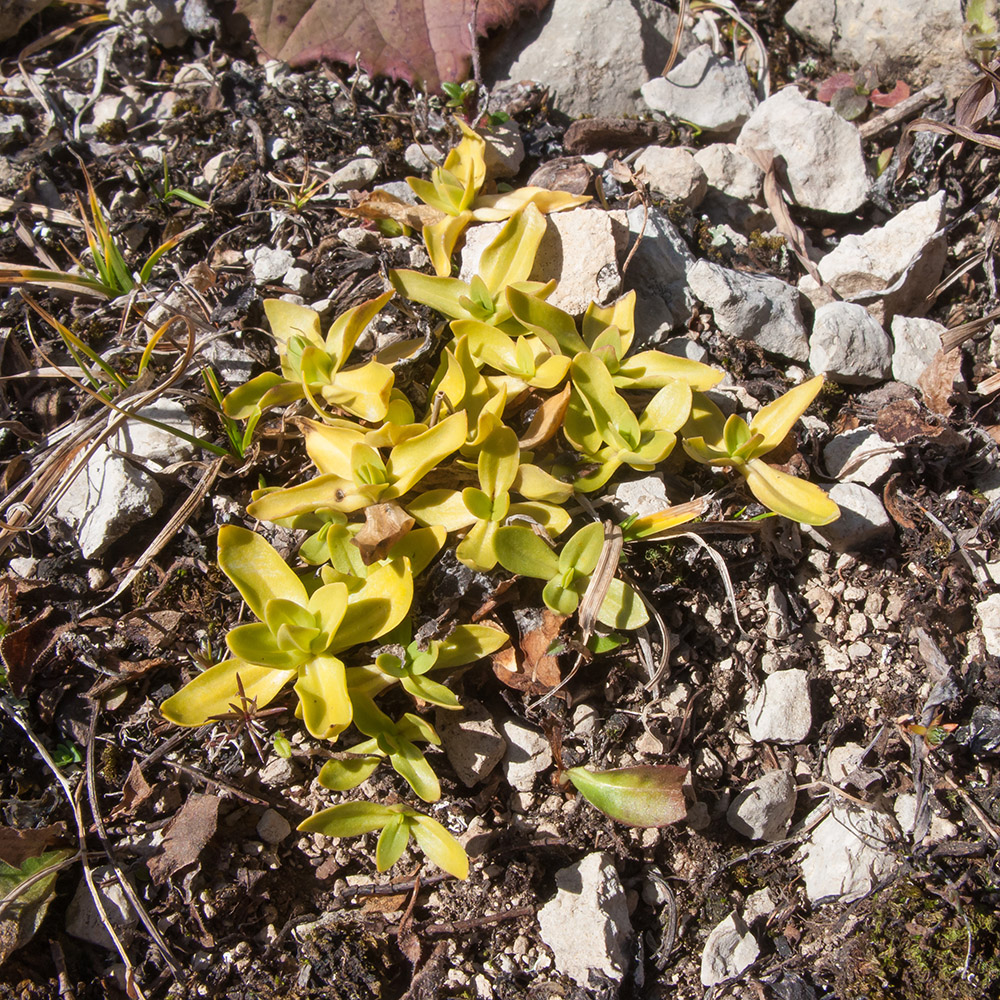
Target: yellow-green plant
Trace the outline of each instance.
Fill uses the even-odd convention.
[[[324,338],[321,333],[321,315],[307,307],[277,299],[264,300],[264,308],[277,346],[281,372],[266,372],[230,392],[223,401],[226,414],[233,418],[257,421],[262,410],[306,398],[318,414],[325,417],[331,406],[364,420],[379,421],[387,416],[393,384],[392,368],[375,360],[357,366],[345,367],[359,336],[391,297],[390,291],[345,312],[332,323]]]
[[[755,497],[766,507],[793,520],[812,525],[824,525],[839,517],[839,508],[820,488],[807,481],[790,475],[764,462],[761,458],[781,444],[795,423],[820,391],[824,381],[823,376],[817,376],[794,388],[760,410],[749,423],[735,414],[727,418],[708,397],[700,393],[695,393],[690,415],[684,428],[683,448],[693,460],[703,464],[733,468],[743,476]]]
[[[706,394],[723,376],[717,369],[653,349],[630,352],[636,336],[634,292],[606,305],[591,304],[579,320],[547,301],[556,283],[530,280],[547,223],[543,214],[581,201],[531,189],[486,196],[482,138],[463,125],[463,139],[429,181],[410,180],[416,193],[442,216],[423,229],[437,275],[397,269],[388,275],[396,294],[431,307],[451,327],[429,386],[412,402],[396,383],[392,366],[404,351],[352,359],[359,334],[394,293],[388,292],[341,315],[323,337],[316,312],[280,301],[265,303],[282,368],[235,389],[224,401],[227,415],[248,421],[241,445],[268,407],[306,400],[316,419],[293,416],[318,475],[302,483],[254,491],[249,516],[309,532],[298,553],[311,571],[296,574],[265,540],[240,527],[221,528],[218,561],[259,621],[233,628],[226,638],[231,657],[195,678],[162,706],[166,717],[185,726],[225,717],[236,697],[262,708],[293,683],[300,715],[311,736],[332,741],[353,724],[363,738],[323,764],[319,784],[336,793],[358,790],[385,760],[424,802],[438,801],[442,786],[420,744],[440,743],[420,708],[459,709],[459,697],[441,678],[501,649],[508,636],[490,625],[457,625],[438,638],[415,638],[409,618],[414,576],[429,566],[450,537],[459,561],[483,573],[497,568],[543,581],[542,601],[559,616],[578,614],[591,651],[598,653],[623,641],[615,632],[646,625],[649,612],[640,595],[617,573],[620,542],[670,536],[705,510],[705,498],[631,520],[620,533],[592,520],[557,544],[573,522],[572,496],[603,488],[624,467],[649,472],[673,454],[678,439],[694,462],[735,469],[765,506],[802,522],[822,525],[837,516],[837,508],[820,489],[763,461],[781,442],[823,385],[819,378],[798,386],[747,420],[724,416]],[[406,806],[353,801],[336,804],[307,819],[299,829],[343,838],[380,830],[375,863],[383,871],[399,860],[411,835],[432,861],[461,878],[469,872],[465,851],[440,824]],[[602,771],[572,768],[563,777],[612,818],[637,825],[660,825],[684,817],[681,768],[636,768]],[[507,220],[468,283],[451,277],[451,252],[466,224],[481,219]],[[398,716],[375,701],[399,686],[415,701],[415,710]],[[382,645],[350,653],[376,639]]]
[[[312,736],[332,739],[351,723],[353,710],[346,682],[345,664],[337,655],[355,645],[373,640],[394,628],[409,611],[412,598],[412,576],[408,564],[388,563],[368,575],[362,586],[352,592],[342,581],[323,585],[309,593],[303,582],[265,539],[243,528],[227,524],[219,531],[219,564],[259,621],[232,629],[225,639],[233,657],[202,672],[160,707],[166,718],[180,725],[197,726],[226,711],[239,695],[238,675],[247,697],[263,708],[288,684],[293,682],[304,724]]]
[[[455,119],[463,133],[463,139],[449,153],[441,167],[434,168],[429,181],[410,176],[406,180],[420,200],[440,212],[444,218],[423,227],[423,237],[436,273],[441,277],[451,274],[451,257],[458,240],[471,221],[503,221],[529,204],[546,214],[585,204],[591,198],[535,187],[527,187],[496,195],[480,194],[486,178],[485,141],[462,121]]]

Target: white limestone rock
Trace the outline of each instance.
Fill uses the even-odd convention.
[[[704,198],[708,187],[707,178],[704,171],[697,162],[691,150],[680,147],[649,146],[635,160],[636,172],[645,171],[645,176],[652,190],[669,201],[682,202],[692,208],[696,208]]]
[[[274,809],[267,809],[262,815],[256,826],[256,832],[262,841],[273,846],[280,844],[290,835],[292,828],[287,819]]]
[[[644,210],[640,204],[626,212],[616,211],[609,213],[616,235],[620,236],[624,248],[629,251],[641,231],[643,236],[627,271],[625,290],[635,289],[637,296],[635,315],[637,332],[632,347],[633,352],[655,346],[668,337],[671,330],[688,322],[694,305],[694,296],[687,282],[687,272],[694,263],[694,258],[681,235],[664,213],[655,207],[650,209],[644,220]]]
[[[836,435],[824,448],[824,458],[829,476],[843,482],[855,482],[871,487],[889,473],[894,462],[903,456],[904,450],[886,441],[871,428],[861,427]]]
[[[518,174],[525,155],[523,141],[518,127],[515,122],[511,121],[490,127],[482,133],[485,141],[484,158],[487,171],[490,177],[497,179],[512,178]]]
[[[656,77],[641,87],[642,97],[651,109],[675,118],[691,122],[706,132],[727,133],[739,128],[750,116],[757,105],[757,98],[745,66],[727,57],[715,55],[711,45],[705,44],[696,48],[665,77]]]
[[[870,185],[858,130],[825,104],[807,100],[796,87],[790,85],[761,103],[743,127],[737,140],[737,150],[748,155],[750,149],[769,151],[784,158],[791,192],[797,204],[807,208],[832,213],[844,214],[856,211],[867,199]]]
[[[618,259],[624,248],[626,233],[621,225],[615,226],[612,217],[614,213],[581,208],[548,215],[546,230],[535,258],[531,279],[544,281],[554,277],[559,281],[548,302],[574,315],[582,314],[591,301],[606,304],[620,293],[622,280]],[[485,223],[466,230],[465,244],[461,254],[460,279],[467,282],[477,273],[482,253],[502,229],[504,223]]]
[[[688,271],[689,286],[694,294],[713,311],[716,324],[722,332],[757,344],[765,350],[797,361],[805,361],[809,355],[809,344],[800,304],[801,296],[797,289],[777,278],[732,270],[704,260],[698,260]]]
[[[81,877],[77,890],[66,911],[66,930],[68,934],[90,944],[114,952],[115,945],[99,913],[85,879]],[[93,878],[109,921],[119,936],[138,925],[139,918],[118,881],[111,865],[95,867],[92,872]]]
[[[892,364],[892,375],[895,380],[919,388],[919,380],[931,363],[942,349],[942,336],[946,331],[946,327],[930,319],[901,316],[893,316],[891,329],[894,345]]]
[[[244,252],[245,259],[250,263],[255,284],[262,285],[280,280],[293,265],[296,257],[290,251],[280,248],[261,246]]]
[[[835,802],[829,815],[816,826],[803,852],[801,867],[808,897],[812,903],[831,901],[849,902],[865,894],[882,878],[887,875],[898,865],[890,847],[896,838],[891,821],[874,810],[858,808]]]
[[[651,475],[642,478],[623,482],[616,487],[612,504],[623,519],[633,516],[642,517],[659,512],[672,505],[666,492],[662,475]]]
[[[702,954],[700,976],[702,985],[709,988],[741,974],[756,960],[760,952],[757,940],[737,913],[733,912],[710,932]]]
[[[728,824],[739,833],[753,840],[773,841],[780,839],[785,835],[795,807],[796,792],[794,779],[788,771],[778,769],[767,772],[747,785],[733,800],[726,814]]]
[[[626,947],[632,932],[625,895],[611,855],[606,853],[595,853],[586,856],[578,863],[562,869],[556,873],[557,894],[537,912],[541,940],[553,953],[556,970],[587,987],[591,970],[615,981],[622,981],[628,962]]]
[[[912,85],[922,86],[936,80],[942,83],[949,98],[955,99],[975,78],[975,70],[966,57],[963,40],[964,24],[962,0],[922,0],[918,8],[908,0],[798,0],[785,16],[786,23],[796,34],[831,54],[838,66],[862,66],[870,63],[890,67]]]
[[[644,109],[639,93],[642,85],[661,72],[669,57],[677,16],[655,0],[552,0],[537,18],[525,16],[483,48],[481,57],[484,77],[491,87],[499,83],[532,80],[548,87],[555,107],[571,117],[634,114]],[[682,55],[691,50],[695,41],[686,31],[681,44]]]
[[[815,314],[808,358],[810,368],[817,374],[824,374],[835,382],[850,385],[867,385],[887,378],[891,369],[892,343],[880,324],[863,306],[848,302],[834,301],[818,308]]]
[[[878,496],[865,486],[855,483],[841,482],[828,489],[828,495],[840,508],[840,518],[822,527],[802,526],[802,532],[836,551],[854,551],[883,544],[892,538],[894,533],[893,523]]]
[[[901,313],[908,316],[917,315],[928,292],[940,279],[946,258],[946,243],[942,229],[945,219],[945,192],[941,191],[928,199],[918,202],[896,215],[883,226],[874,228],[861,235],[846,235],[837,247],[820,260],[817,267],[821,276],[843,299],[866,305],[882,325],[888,325],[893,316]],[[806,275],[799,282],[799,288],[819,305],[828,300],[829,293],[821,289],[812,276]]]
[[[333,190],[338,191],[361,189],[370,186],[379,175],[381,168],[379,161],[372,157],[358,157],[334,172],[330,178],[329,184]]]
[[[521,792],[530,792],[534,785],[536,776],[552,765],[552,755],[550,743],[543,733],[536,729],[524,725],[515,719],[510,719],[499,726],[506,742],[506,751],[503,757],[503,770],[508,783],[514,789]]]
[[[1000,656],[1000,594],[994,594],[976,604],[976,610],[979,617],[983,637],[987,652],[994,656]]]
[[[764,173],[758,166],[740,152],[734,143],[716,143],[696,150],[695,159],[705,172],[710,190],[714,189],[724,195],[743,201],[752,201],[761,194]]]
[[[811,701],[807,673],[800,669],[777,670],[767,677],[754,698],[749,701],[746,708],[749,735],[754,742],[798,743],[807,737],[812,724]]]
[[[466,787],[472,787],[488,777],[503,758],[509,746],[498,729],[490,712],[477,700],[465,698],[462,711],[439,710],[436,714],[435,725],[449,760],[457,775]]]
[[[917,806],[917,796],[912,793],[904,793],[897,796],[893,804],[893,809],[900,827],[905,835],[912,835],[915,829]],[[959,830],[955,823],[931,812],[929,831],[920,843],[925,846],[942,843],[958,836]]]

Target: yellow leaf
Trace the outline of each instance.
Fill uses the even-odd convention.
[[[806,480],[789,475],[767,464],[763,460],[754,458],[739,468],[754,496],[765,506],[779,514],[801,523],[819,526],[832,522],[840,516],[840,508],[818,486]]]

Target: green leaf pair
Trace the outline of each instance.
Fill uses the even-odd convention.
[[[690,416],[682,431],[684,449],[694,461],[708,465],[732,467],[743,476],[755,497],[767,508],[798,522],[823,526],[839,517],[839,508],[818,486],[783,472],[762,461],[761,457],[780,445],[795,423],[822,389],[823,376],[817,376],[794,388],[760,410],[749,423],[734,414],[727,419],[718,407],[703,393],[695,393]]]
[[[313,815],[298,826],[299,832],[318,833],[334,837],[350,837],[381,830],[376,849],[376,866],[380,872],[388,870],[398,861],[412,836],[429,859],[445,871],[460,879],[467,878],[469,870],[468,857],[460,844],[439,822],[404,805],[388,806],[364,802],[347,802],[329,808]]]
[[[593,522],[580,529],[568,539],[558,554],[531,529],[517,525],[502,527],[497,531],[494,544],[499,563],[513,573],[545,580],[542,599],[553,612],[567,616],[576,612],[599,562],[604,543],[604,528],[600,522]],[[641,600],[632,587],[616,578],[611,581],[596,617],[599,622],[611,629],[637,629],[648,622],[648,615]]]

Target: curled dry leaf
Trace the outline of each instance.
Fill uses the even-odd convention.
[[[390,549],[410,531],[416,522],[402,507],[392,502],[369,505],[365,510],[365,524],[354,537],[353,542],[360,550],[362,562],[367,566],[387,557]]]

